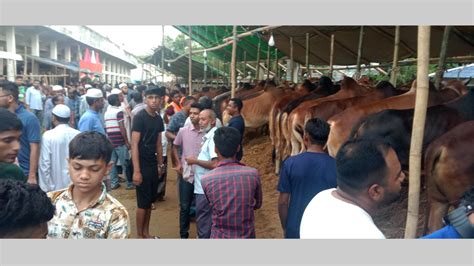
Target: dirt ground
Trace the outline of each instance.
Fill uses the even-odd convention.
[[[255,222],[257,238],[282,238],[283,234],[280,223],[277,210],[278,193],[276,190],[278,181],[278,177],[274,175],[274,167],[271,161],[272,148],[270,140],[268,136],[259,136],[251,131],[246,137],[244,143],[244,156],[242,161],[248,165],[257,168],[261,176],[261,180],[263,188],[263,207],[255,212],[256,221]],[[165,238],[179,238],[179,207],[177,183],[175,171],[168,167],[168,177],[167,181],[165,201],[155,203],[157,209],[152,212],[150,224],[150,233]],[[406,219],[408,187],[404,186],[402,190],[402,196],[399,201],[380,211],[374,217],[374,221],[388,238],[403,238]],[[125,190],[123,185],[119,189],[112,191],[112,195],[116,197],[129,211],[132,229],[132,237],[136,237],[136,223],[135,219],[136,203],[135,190]],[[427,206],[425,190],[421,195],[419,231],[421,234],[425,215],[424,212]],[[191,223],[190,230],[190,238],[196,238],[196,227],[195,223]]]

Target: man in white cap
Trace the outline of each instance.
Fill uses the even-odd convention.
[[[89,106],[86,100],[86,96],[87,92],[89,89],[94,88],[89,84],[85,84],[84,89],[85,87],[86,93],[86,94],[85,94],[81,96],[80,111],[80,116],[82,116],[89,108]]]
[[[86,100],[89,106],[89,108],[81,117],[79,121],[78,126],[79,131],[83,132],[88,131],[95,131],[105,135],[105,130],[100,117],[100,112],[104,106],[103,92],[100,89],[90,88],[85,95]]]
[[[57,104],[52,111],[52,123],[54,128],[45,132],[42,138],[40,157],[39,176],[39,185],[43,191],[47,192],[59,190],[67,187],[71,182],[68,170],[68,164],[67,160],[69,152],[69,142],[81,132],[68,126],[71,114],[69,107],[63,104]]]
[[[52,128],[51,118],[51,114],[52,110],[54,107],[53,99],[56,95],[60,95],[64,96],[65,95],[63,86],[58,85],[54,85],[52,88],[51,97],[46,100],[44,108],[43,121],[43,127],[46,131]],[[68,105],[69,101],[68,97],[64,97],[64,104]]]

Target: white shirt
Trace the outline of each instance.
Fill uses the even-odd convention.
[[[217,127],[213,127],[208,133],[203,136],[203,141],[200,152],[197,159],[205,161],[210,161],[215,158],[217,158],[217,155],[215,151],[215,144],[213,138]],[[203,187],[202,189],[201,179],[203,175],[207,174],[211,170],[206,168],[202,167],[195,163],[194,187],[194,194],[204,194]]]
[[[37,110],[43,110],[43,103],[42,98],[41,91],[32,86],[27,89],[25,95],[25,103],[28,105],[30,109]]]
[[[370,215],[364,210],[358,206],[341,200],[333,196],[332,193],[336,189],[328,189],[317,194],[310,202],[306,208],[303,215],[300,227],[300,239],[386,239],[383,234],[374,223]]]
[[[69,156],[69,143],[80,131],[72,128],[65,124],[61,124],[52,129],[47,131],[43,134],[41,146],[39,169],[39,184],[42,190],[46,192],[58,190],[68,187],[70,185],[71,181],[68,171],[68,166],[67,159]]]

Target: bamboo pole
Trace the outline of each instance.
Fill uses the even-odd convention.
[[[357,60],[356,65],[357,67],[355,77],[357,79],[360,77],[361,73],[360,65],[361,65],[362,50],[363,42],[364,30],[364,26],[361,26],[360,29],[358,47]]]
[[[439,59],[438,66],[435,76],[435,85],[437,89],[440,89],[441,82],[443,75],[444,72],[446,68],[445,65],[447,48],[449,40],[449,36],[452,26],[446,26],[444,30],[444,32],[441,47]]]
[[[165,70],[164,67],[164,50],[165,44],[164,27],[166,26],[162,25],[162,41],[161,58],[161,62],[162,78],[162,83],[164,83]]]
[[[309,60],[310,46],[309,33],[306,33],[306,47],[305,62],[307,77],[308,78],[312,77],[311,76],[309,66]]]
[[[330,63],[329,72],[329,76],[332,80],[333,75],[334,65],[333,67],[334,57],[334,50],[335,38],[335,34],[331,34],[330,54]]]
[[[247,73],[246,74],[247,62],[247,51],[244,51],[244,68],[243,70],[244,74],[244,78],[246,77]]]
[[[271,48],[270,46],[266,46],[268,47],[267,54],[267,79],[269,79],[270,73],[270,64],[271,52]]]
[[[233,38],[234,36],[232,49],[231,68],[231,72],[230,74],[232,87],[231,85],[231,97],[233,98],[235,97],[236,85],[236,61],[237,41],[237,27],[235,24],[233,27]]]
[[[293,81],[294,64],[293,47],[293,37],[290,37],[290,81],[294,82]]]
[[[400,26],[396,26],[395,31],[394,50],[393,58],[393,62],[392,67],[390,80],[391,84],[395,87],[397,86],[397,82],[398,62],[399,47],[400,41]]]
[[[279,80],[278,65],[278,60],[279,62],[278,55],[278,50],[276,47],[275,52],[275,64],[274,68],[275,72],[275,81]]]
[[[27,47],[25,44],[24,49],[25,49],[24,54],[24,62],[23,75],[26,76],[27,76],[27,66],[28,62],[27,57]]]
[[[188,79],[189,89],[189,95],[192,95],[192,27],[190,26],[188,27],[189,43],[189,62],[188,60],[189,68],[189,75]]]
[[[260,60],[261,46],[261,42],[259,38],[257,53],[257,58],[256,75],[256,80],[260,79],[259,78],[260,68]]]
[[[408,208],[405,232],[405,238],[414,238],[416,235],[418,220],[419,208],[420,186],[421,163],[422,149],[424,130],[427,108],[429,91],[428,76],[429,60],[430,38],[430,26],[418,26],[418,42],[417,49],[418,53],[417,76],[416,98],[415,105],[413,126],[410,149],[409,166],[409,183]]]
[[[67,77],[66,68],[63,68],[64,70],[63,74],[64,72],[63,85],[65,88],[66,84],[66,79]]]

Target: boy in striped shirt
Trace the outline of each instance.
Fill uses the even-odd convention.
[[[119,89],[114,89],[107,98],[108,100],[109,106],[104,115],[106,133],[114,148],[111,160],[114,164],[110,174],[111,182],[111,189],[116,189],[121,186],[119,185],[118,166],[121,166],[123,175],[125,175],[128,166],[126,162],[129,158],[130,145],[128,140],[124,123],[124,113],[121,107],[121,99],[123,96]],[[133,188],[133,184],[127,180],[127,189]]]

